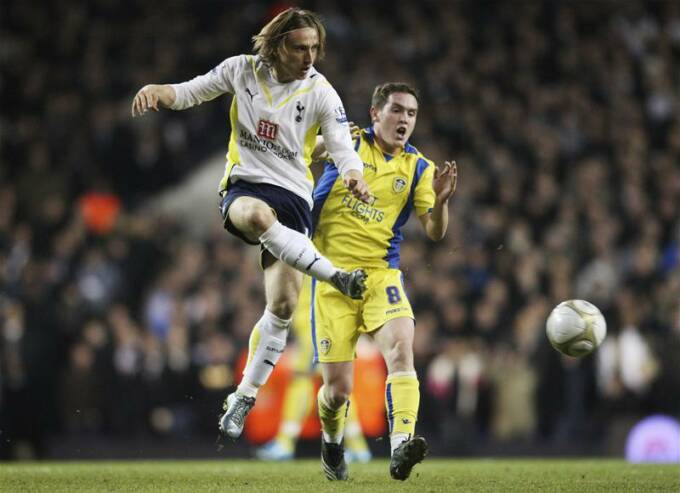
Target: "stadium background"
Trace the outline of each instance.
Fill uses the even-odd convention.
[[[414,222],[407,228],[401,263],[418,321],[415,349],[422,393],[419,427],[438,455],[569,454],[622,455],[625,436],[633,422],[654,412],[680,416],[680,220],[680,4],[673,2],[416,2],[328,0],[301,4],[323,14],[329,34],[328,57],[317,66],[338,89],[351,119],[365,126],[373,86],[388,79],[412,82],[423,96],[413,143],[439,163],[452,156],[460,165],[460,180],[445,241],[428,243]],[[0,458],[217,456],[213,444],[218,406],[232,382],[233,370],[263,303],[261,277],[253,253],[221,230],[217,212],[216,179],[189,200],[196,206],[193,221],[158,206],[157,195],[188,180],[205,162],[226,152],[228,97],[183,113],[163,112],[132,121],[128,110],[133,93],[146,82],[179,82],[207,71],[225,57],[250,50],[249,38],[283,3],[232,1],[119,2],[115,0],[67,1],[43,4],[13,0],[1,5],[0,241]],[[595,356],[578,361],[562,358],[545,342],[544,321],[553,304],[573,297],[585,298],[600,306],[608,322],[609,338]],[[248,455],[247,444],[239,443],[220,454]],[[375,452],[386,454],[384,442],[370,442]]]

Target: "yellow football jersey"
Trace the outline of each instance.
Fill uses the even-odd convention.
[[[328,162],[314,192],[314,231],[313,240],[320,252],[331,260],[336,266],[348,269],[360,267],[371,268],[399,268],[400,244],[403,238],[400,230],[406,222],[412,210],[419,216],[431,211],[435,200],[435,194],[432,187],[434,164],[423,156],[416,148],[407,143],[403,151],[397,156],[386,155],[375,142],[373,128],[363,129],[355,141],[355,148],[364,163],[364,177],[374,197],[372,203],[367,204],[355,198],[345,187],[333,162]]]

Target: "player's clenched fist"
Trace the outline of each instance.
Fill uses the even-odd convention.
[[[344,174],[344,184],[353,195],[360,200],[366,203],[370,203],[371,195],[369,188],[360,172],[356,170],[351,170]]]
[[[142,115],[150,109],[158,112],[160,104],[161,107],[169,107],[174,103],[175,97],[175,91],[168,85],[149,84],[141,88],[137,93],[133,99],[131,111],[133,117]]]

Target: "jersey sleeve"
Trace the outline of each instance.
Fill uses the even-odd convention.
[[[186,82],[171,85],[175,92],[176,98],[170,109],[177,110],[181,110],[195,106],[207,101],[213,100],[217,97],[226,93],[234,93],[234,81],[239,67],[245,63],[245,55],[232,57],[225,60],[204,75],[200,75]]]
[[[363,173],[363,163],[357,154],[354,150],[349,128],[347,117],[342,103],[336,91],[329,85],[326,89],[324,95],[321,100],[320,117],[320,121],[321,130],[326,148],[338,169],[340,176],[344,176],[349,170],[357,170]]]
[[[435,166],[433,162],[421,157],[417,164],[416,177],[417,181],[414,193],[414,207],[418,217],[430,212],[434,206],[436,196],[432,186]]]

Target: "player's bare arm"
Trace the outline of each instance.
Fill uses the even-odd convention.
[[[448,202],[455,192],[457,184],[457,165],[455,161],[445,161],[443,168],[435,168],[433,180],[433,188],[436,197],[434,206],[432,212],[419,217],[429,239],[436,241],[441,240],[445,235],[448,225]]]
[[[131,110],[132,116],[141,116],[151,109],[155,111],[159,111],[159,106],[166,108],[171,106],[175,101],[176,96],[173,88],[169,85],[150,84],[141,88],[137,93],[133,99]]]
[[[329,159],[329,154],[325,146],[324,142],[323,137],[319,135],[316,138],[316,142],[315,147],[311,155],[311,163],[313,165],[322,163]]]

